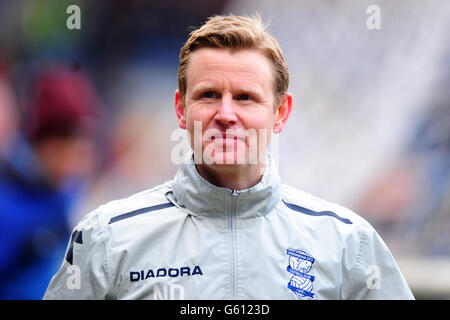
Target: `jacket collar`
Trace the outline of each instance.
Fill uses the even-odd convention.
[[[203,216],[228,217],[231,213],[242,219],[246,219],[254,217],[263,216],[270,212],[277,204],[280,199],[280,178],[271,155],[268,152],[267,157],[266,165],[263,176],[260,182],[251,188],[234,192],[231,189],[218,187],[210,183],[200,176],[193,161],[192,152],[180,166],[176,174],[173,184],[173,197],[179,206],[184,207],[189,210],[192,215]]]

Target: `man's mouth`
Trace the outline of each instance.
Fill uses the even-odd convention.
[[[228,140],[233,140],[235,141],[240,140],[244,140],[239,137],[235,135],[232,135],[224,133],[223,132],[222,136],[216,137],[218,136],[211,136],[210,141],[214,141],[215,139]]]

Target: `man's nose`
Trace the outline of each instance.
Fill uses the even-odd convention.
[[[236,112],[236,106],[232,97],[227,95],[223,95],[221,100],[216,114],[215,119],[220,122],[227,125],[236,123],[238,120]]]

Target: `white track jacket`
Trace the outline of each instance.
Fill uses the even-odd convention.
[[[384,242],[369,223],[350,210],[282,184],[272,160],[270,156],[260,183],[247,190],[236,191],[211,185],[198,174],[192,159],[181,165],[174,179],[150,190],[136,194],[126,199],[110,202],[87,215],[75,228],[60,269],[51,281],[44,298],[49,299],[285,299],[408,299],[414,298],[393,257]]]

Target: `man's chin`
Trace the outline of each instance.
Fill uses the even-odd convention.
[[[249,165],[248,164],[247,158],[245,154],[239,154],[234,152],[230,152],[228,153],[219,153],[214,155],[209,158],[204,158],[204,160],[205,164],[218,167],[236,167]]]

